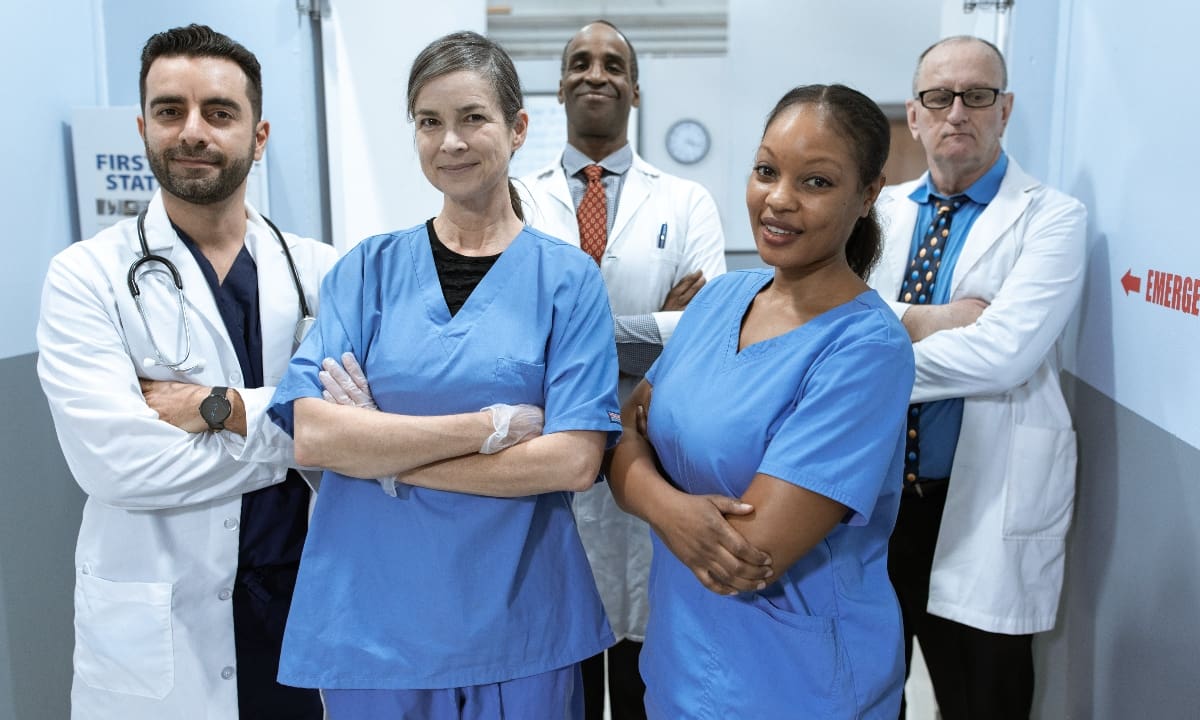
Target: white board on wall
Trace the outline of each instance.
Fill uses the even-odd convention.
[[[511,159],[509,172],[511,177],[523,177],[539,170],[557,160],[567,141],[566,118],[564,106],[558,102],[556,93],[524,93],[525,108],[530,117],[529,130],[524,144]],[[638,110],[635,106],[631,111],[628,127],[628,141],[634,149],[638,149]]]

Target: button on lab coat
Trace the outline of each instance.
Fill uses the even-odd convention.
[[[170,258],[183,278],[193,357],[205,365],[189,373],[142,365],[145,357],[156,357],[126,283],[128,267],[141,255],[134,219],[125,220],[91,239],[71,245],[52,260],[44,287],[38,331],[38,371],[67,464],[87,496],[76,551],[75,633],[72,717],[76,719],[237,718],[238,712],[231,596],[237,568],[242,494],[283,481],[294,460],[291,438],[266,417],[265,408],[292,352],[294,330],[300,315],[297,293],[279,240],[249,205],[246,246],[258,266],[265,388],[237,390],[245,402],[248,430],[246,439],[231,432],[188,434],[159,419],[143,400],[138,377],[237,387],[242,383],[239,363],[211,293],[197,263],[170,226],[159,194],[154,196],[144,225],[151,252]],[[176,294],[161,263],[144,264],[138,280],[146,316],[165,357],[180,358],[184,345]],[[336,257],[330,246],[286,234],[310,306],[315,312],[319,282]]]

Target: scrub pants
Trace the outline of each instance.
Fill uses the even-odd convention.
[[[1029,720],[1034,689],[1032,635],[1006,635],[985,631],[930,614],[926,611],[934,550],[946,499],[946,485],[928,493],[923,497],[907,492],[902,495],[897,522],[889,544],[889,573],[901,606],[905,640],[906,680],[911,662],[914,634],[920,644],[933,686],[941,717],[945,720]],[[905,718],[905,707],[902,703],[900,718]]]
[[[583,720],[583,695],[579,664],[569,666],[534,676],[496,683],[459,688],[424,690],[323,690],[329,720]]]
[[[268,720],[321,720],[324,713],[319,693],[315,690],[285,686],[276,681],[284,630],[296,579],[297,565],[290,565],[241,570],[234,588],[233,607],[237,668],[239,715],[243,719]]]

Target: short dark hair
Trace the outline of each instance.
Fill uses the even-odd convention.
[[[814,105],[826,111],[837,129],[854,153],[859,175],[860,188],[864,188],[880,177],[889,153],[891,132],[888,120],[877,104],[861,92],[840,84],[814,84],[794,88],[782,97],[767,117],[763,135],[780,113],[794,106]],[[859,277],[866,279],[881,254],[882,233],[874,207],[867,215],[856,223],[846,246],[846,257],[851,268]]]
[[[913,90],[914,98],[920,90],[918,83],[919,76],[922,65],[927,55],[936,48],[946,44],[956,43],[977,42],[987,47],[994,53],[1001,72],[1000,90],[1004,92],[1007,88],[1007,66],[1003,54],[996,45],[982,38],[969,35],[956,35],[939,40],[924,50],[919,56],[913,76]]]
[[[446,35],[432,42],[422,50],[414,61],[410,71],[407,90],[407,108],[409,120],[413,119],[418,95],[427,83],[445,75],[464,70],[478,73],[491,87],[507,127],[513,128],[524,105],[519,76],[509,55],[499,44],[475,32],[461,31]],[[510,200],[517,217],[524,220],[521,201],[511,179],[509,183]]]
[[[237,64],[247,76],[246,90],[255,122],[260,121],[262,114],[262,82],[261,67],[255,55],[242,45],[205,25],[192,24],[187,26],[174,28],[155,34],[148,39],[141,53],[141,66],[139,83],[141,106],[145,111],[147,78],[152,62],[161,57],[210,57],[227,59]]]
[[[628,38],[616,25],[609,21],[602,19],[598,19],[590,22],[585,25],[571,37],[563,47],[560,70],[560,74],[565,73],[568,62],[568,51],[571,43],[578,34],[585,28],[594,24],[602,24],[614,30],[622,39],[630,50],[630,76],[631,84],[636,85],[638,80],[638,63],[636,50]]]

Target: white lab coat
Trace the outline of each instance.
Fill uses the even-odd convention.
[[[128,219],[64,250],[52,260],[44,287],[38,331],[39,373],[66,461],[87,496],[76,551],[75,633],[72,717],[76,719],[237,718],[238,712],[231,594],[237,569],[241,494],[280,482],[294,461],[291,438],[266,417],[265,408],[292,352],[294,328],[300,316],[296,290],[278,239],[249,205],[246,245],[258,266],[265,388],[245,390],[234,350],[200,267],[170,226],[159,194],[150,203],[145,225],[150,252],[170,258],[181,274],[191,328],[192,357],[206,361],[202,369],[182,374],[163,367],[143,368],[143,358],[155,356],[126,283],[127,269],[141,255],[134,219]],[[237,387],[246,405],[247,438],[229,432],[189,434],[161,420],[143,401],[138,377]],[[161,263],[151,263],[139,279],[146,315],[167,358],[177,359],[183,347],[177,299]],[[331,246],[286,234],[311,310],[316,311],[318,283],[336,258]]]
[[[916,374],[912,402],[965,397],[961,429],[933,563],[928,612],[997,634],[1030,634],[1054,627],[1063,574],[1065,537],[1070,523],[1075,487],[1076,440],[1060,385],[1057,342],[1081,295],[1085,257],[1086,209],[1080,202],[1029,177],[1011,158],[997,195],[972,226],[952,274],[951,299],[978,298],[991,303],[974,325],[937,333],[915,344]],[[909,256],[918,207],[907,197],[923,179],[884,189],[876,205],[886,229],[884,253],[871,278],[871,284],[901,317],[909,306],[895,301]]]
[[[635,153],[622,187],[613,226],[600,267],[615,317],[652,314],[664,345],[669,340],[682,313],[659,311],[671,288],[687,274],[700,269],[708,280],[726,272],[724,238],[717,208],[709,192],[695,182],[672,176],[648,164]],[[618,508],[606,483],[599,483],[592,489],[576,496],[574,506],[578,527],[616,638],[643,641],[648,613],[647,584],[651,552],[648,525]],[[539,230],[579,246],[577,216],[560,159],[538,172],[524,178],[526,222]],[[641,378],[622,374],[619,389],[622,402]],[[657,245],[664,223],[667,229],[664,248]]]

